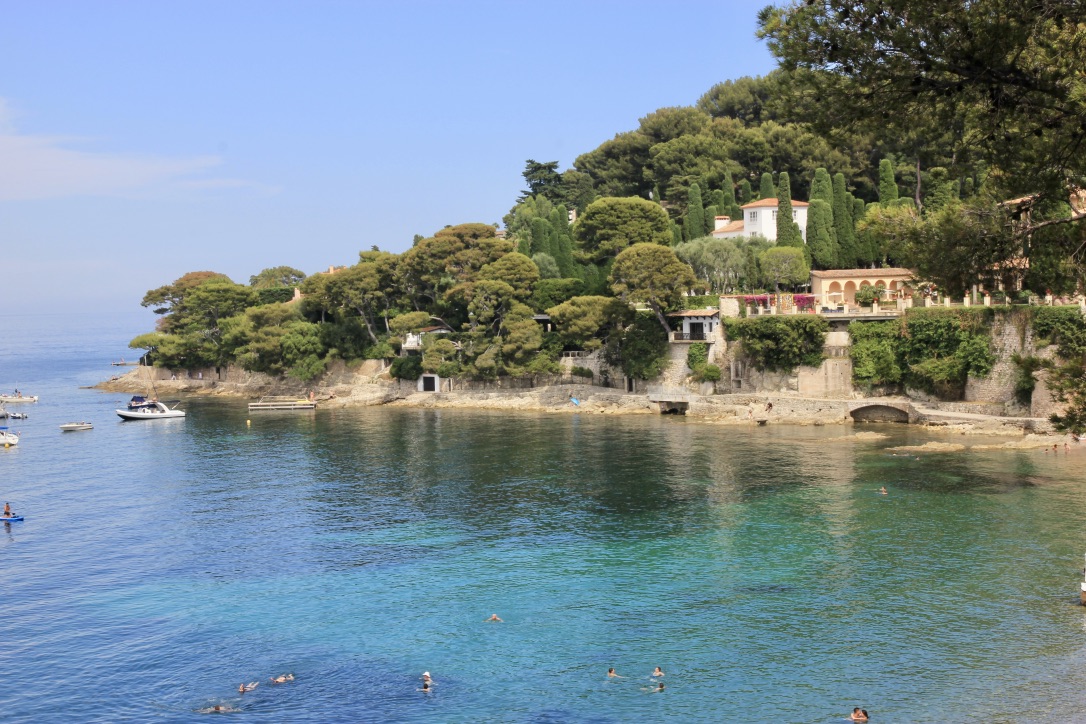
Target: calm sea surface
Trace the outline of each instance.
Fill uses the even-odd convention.
[[[6,722],[203,720],[198,710],[220,703],[239,709],[231,720],[262,722],[553,722],[710,721],[840,722],[856,705],[869,709],[875,722],[1086,721],[1086,611],[1076,605],[1086,542],[1086,453],[998,452],[892,457],[885,446],[933,439],[921,430],[882,425],[892,438],[882,443],[835,441],[853,428],[724,428],[671,417],[608,417],[388,409],[248,414],[242,401],[191,400],[187,419],[122,423],[112,412],[127,396],[79,389],[109,376],[127,341],[146,326],[77,316],[0,319],[0,389],[41,395],[28,420],[8,422],[23,435],[17,448],[0,449],[0,497],[28,519],[0,529],[0,715]],[[648,675],[656,665],[665,670],[667,690],[654,694]],[[58,424],[85,418],[94,431],[61,434]],[[424,669],[438,682],[430,694],[418,690]],[[288,672],[296,682],[270,687],[268,677]],[[242,697],[235,688],[253,679],[266,682]],[[607,680],[610,665],[626,678]],[[506,623],[483,623],[494,612]]]

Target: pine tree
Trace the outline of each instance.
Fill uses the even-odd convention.
[[[774,186],[771,173],[767,172],[762,174],[760,183],[759,196],[760,199],[764,199],[773,198],[778,193]]]
[[[974,196],[974,182],[972,177],[967,177],[964,182],[962,189],[962,198],[968,198]]]
[[[688,241],[704,236],[705,223],[704,216],[704,209],[700,187],[696,182],[689,187],[687,209],[683,225],[684,237]]]
[[[748,179],[744,178],[739,184],[739,190],[737,202],[741,206],[753,201],[753,194],[752,187]]]
[[[899,195],[894,173],[893,165],[890,159],[881,159],[879,166],[879,200],[881,204],[886,205],[897,199]]]
[[[807,213],[807,227],[806,240],[812,259],[813,268],[822,269],[834,268],[837,263],[837,252],[831,234],[833,229],[832,220],[832,206],[821,198],[811,198]]]
[[[833,176],[833,223],[836,233],[838,249],[838,256],[837,263],[840,268],[852,268],[856,265],[858,258],[854,224],[852,216],[852,205],[851,196],[847,190],[844,173],[838,173]]]

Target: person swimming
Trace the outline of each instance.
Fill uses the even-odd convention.
[[[853,721],[865,722],[869,720],[868,713],[864,710],[859,707],[855,707],[852,713],[849,718]]]
[[[196,710],[200,713],[226,713],[235,712],[239,710],[225,704],[216,704],[212,706],[204,709]]]
[[[421,679],[427,684],[432,684],[433,680],[429,672],[423,672]]]
[[[886,495],[889,493],[888,492],[885,486],[879,488],[877,492],[882,495]]]
[[[612,667],[608,669],[607,676],[610,678],[625,678],[615,672],[615,668]]]
[[[260,683],[255,681],[247,684],[243,682],[239,685],[238,690],[239,693],[242,694],[246,692],[254,690]]]
[[[291,672],[291,674],[284,674],[277,677],[273,677],[269,680],[275,684],[282,684],[294,680],[294,676]]]
[[[490,618],[486,619],[486,622],[503,622],[503,621],[495,612]]]

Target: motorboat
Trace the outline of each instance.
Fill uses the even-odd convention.
[[[71,422],[60,425],[60,429],[65,432],[88,430],[94,429],[92,423],[86,422]]]
[[[157,402],[157,398],[148,398],[142,395],[134,395],[128,403],[126,407],[130,410],[149,408],[153,408]]]
[[[6,447],[17,445],[19,441],[19,435],[10,431],[7,427],[0,426],[0,444]]]
[[[15,395],[0,395],[0,403],[24,403],[37,402],[39,398],[36,396],[27,396],[17,391]]]
[[[186,414],[183,410],[172,409],[162,402],[155,401],[152,407],[144,407],[137,409],[119,409],[115,411],[123,420],[144,420],[178,418],[183,418]]]
[[[8,418],[15,420],[23,420],[28,419],[29,415],[27,413],[19,412],[11,412],[6,414]]]

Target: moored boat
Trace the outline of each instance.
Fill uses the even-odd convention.
[[[119,409],[115,411],[123,420],[144,420],[157,419],[180,418],[185,417],[186,413],[180,410],[170,408],[165,404],[161,402],[154,402],[154,407],[144,407],[137,409]]]
[[[13,433],[6,427],[0,426],[0,444],[6,447],[17,445],[20,439],[18,433]]]
[[[71,422],[60,425],[60,429],[65,432],[87,430],[93,429],[92,423],[86,422]]]
[[[0,403],[24,403],[37,402],[39,398],[36,396],[27,396],[17,392],[13,395],[0,395]]]

